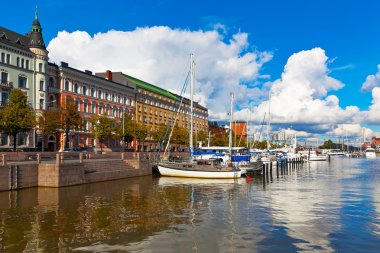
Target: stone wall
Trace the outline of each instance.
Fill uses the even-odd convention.
[[[9,190],[26,188],[38,186],[38,168],[37,164],[24,164],[20,165],[14,165],[0,166],[0,191],[4,191]]]

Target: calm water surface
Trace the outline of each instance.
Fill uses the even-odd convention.
[[[274,171],[273,178],[265,180],[259,175],[249,184],[244,178],[238,181],[224,180],[197,180],[151,177],[145,177],[56,189],[42,188],[35,188],[12,192],[0,192],[0,252],[263,252],[285,252],[306,251],[329,252],[380,252],[380,160],[333,158],[331,162],[315,162],[296,169],[291,169],[279,176]]]

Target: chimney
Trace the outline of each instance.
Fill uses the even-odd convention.
[[[106,73],[106,77],[104,77],[108,80],[112,81],[112,72],[109,70],[107,70]]]

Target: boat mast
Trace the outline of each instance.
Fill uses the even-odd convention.
[[[189,146],[191,157],[193,153],[193,100],[194,82],[194,67],[193,54],[190,54],[190,115],[190,135]]]
[[[233,106],[234,94],[232,91],[230,94],[231,99],[230,110],[230,123],[229,140],[229,150],[231,156],[232,154],[232,130],[233,114]]]
[[[270,134],[270,102],[271,96],[269,91],[268,109],[268,113],[267,128],[267,150],[271,149],[270,148],[270,142],[269,140],[270,136],[269,138]]]

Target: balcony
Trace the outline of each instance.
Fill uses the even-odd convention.
[[[58,93],[60,93],[60,89],[55,87],[49,86],[48,89],[48,93],[60,94]]]
[[[12,82],[1,80],[0,83],[0,87],[3,88],[9,89],[13,89],[13,82]]]

